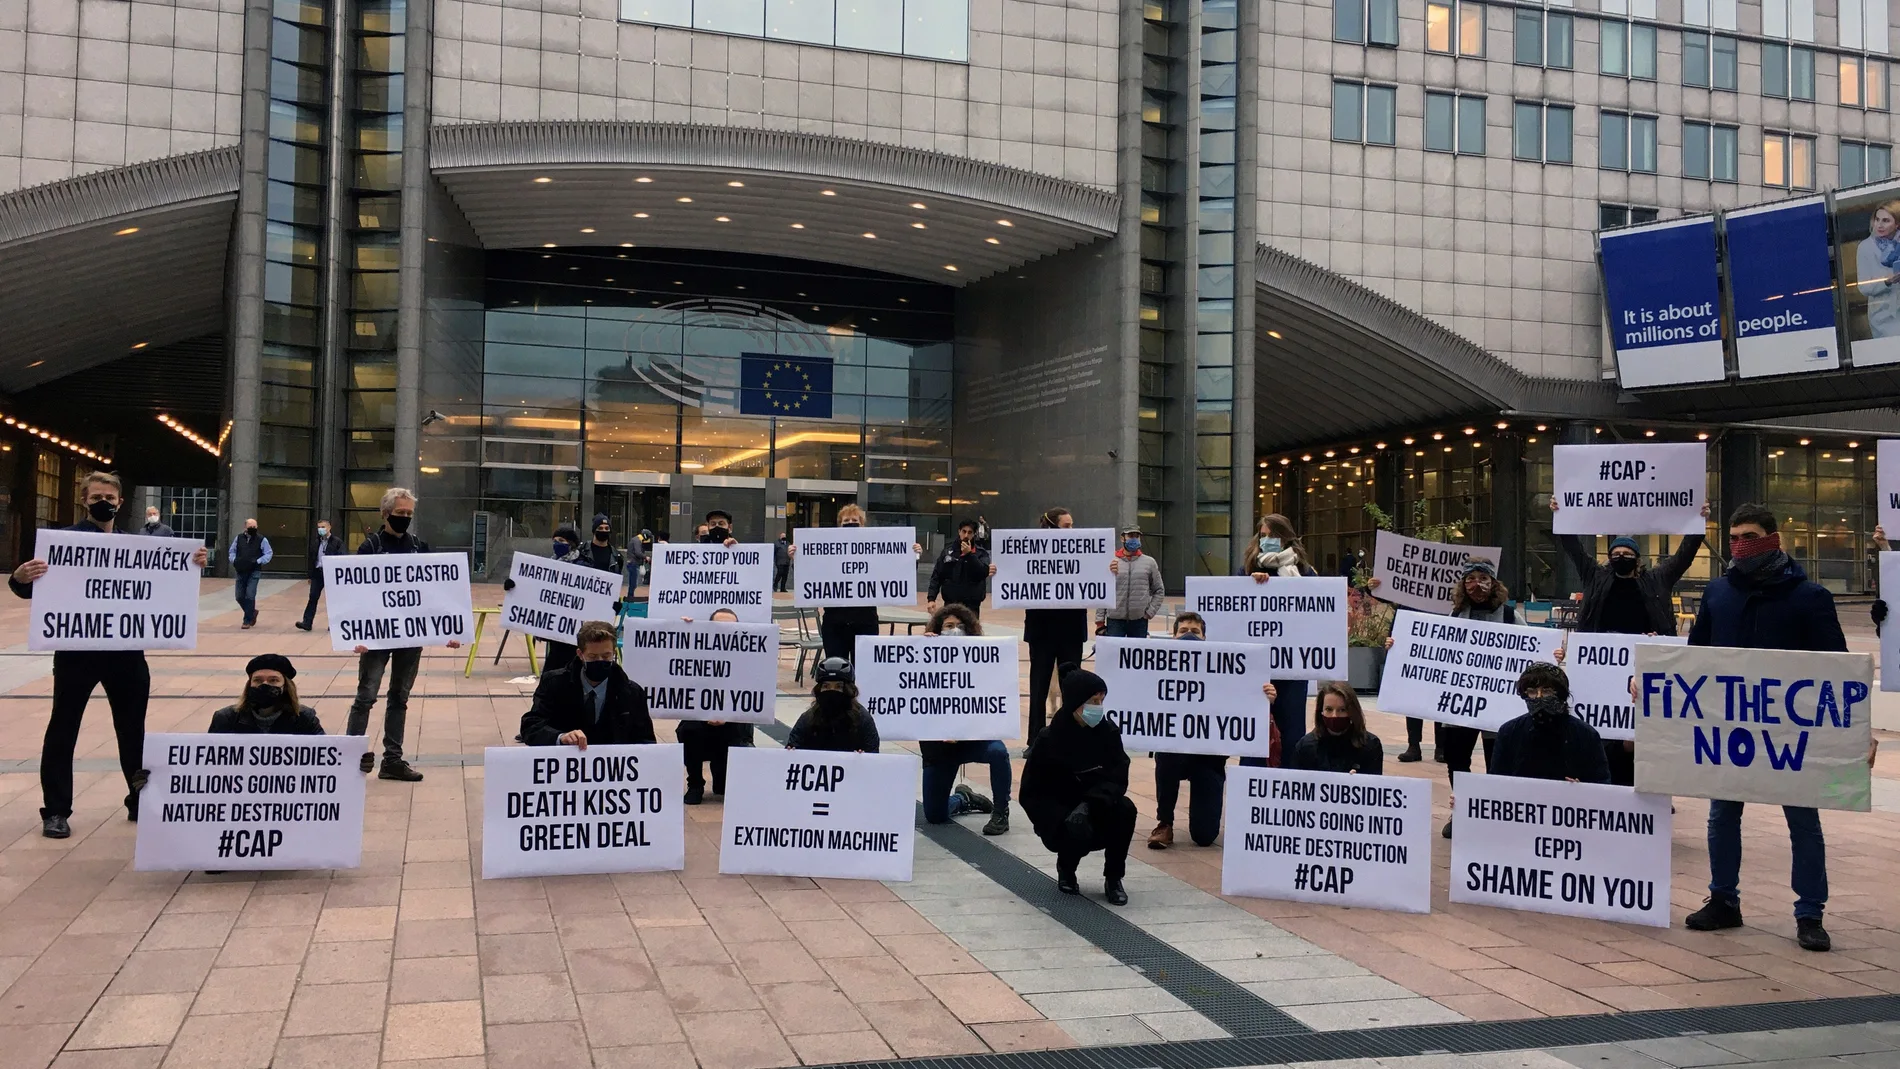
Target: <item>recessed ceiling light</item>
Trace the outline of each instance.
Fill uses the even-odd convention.
[[[793,229],[803,229],[805,228],[804,224],[800,223],[794,223],[789,225]]]
[[[139,227],[134,226],[121,229],[115,232],[115,236],[125,236],[139,232]]]
[[[637,219],[641,219],[650,218],[649,213],[643,212],[636,212],[633,217]]]
[[[1013,223],[1005,219],[997,220],[998,225],[1006,227],[1013,227]]]
[[[987,243],[994,245],[1000,245],[1000,239],[990,237],[985,239]]]
[[[538,177],[533,180],[535,184],[547,184],[553,181],[550,177]]]
[[[1280,332],[1273,330],[1269,330],[1267,333],[1269,337],[1278,340],[1282,338]]]
[[[630,248],[635,247],[633,242],[624,242],[620,243],[620,247],[625,248]]]
[[[733,180],[727,183],[728,186],[734,188],[743,188],[745,184],[741,181]]]
[[[542,247],[547,248],[556,248],[558,244],[550,242],[551,243],[544,243]]]
[[[828,196],[835,196],[836,194],[834,190],[826,189],[821,191],[821,195]]]
[[[927,229],[926,224],[919,222],[912,222],[911,227],[918,229]]]
[[[910,208],[921,210],[927,210],[927,206],[920,202],[914,202],[910,204]]]
[[[945,265],[945,270],[953,272],[959,271],[956,265]]]
[[[693,203],[693,198],[684,196],[677,198],[677,203]]]
[[[643,184],[651,183],[653,179],[646,176],[640,176],[635,179],[636,182]]]
[[[44,364],[46,360],[42,359],[34,362],[28,365],[28,369],[38,367]],[[138,343],[132,347],[135,348],[141,348],[146,343]]]
[[[731,220],[728,216],[717,216],[715,221],[722,223],[729,223]]]
[[[594,228],[588,227],[590,228],[581,228],[579,233],[587,234],[591,234],[596,232]]]
[[[148,346],[150,342],[142,341],[138,343],[136,343],[131,347],[134,349],[142,349]]]
[[[874,239],[878,236],[873,232],[865,232],[861,235],[865,238],[870,239]]]

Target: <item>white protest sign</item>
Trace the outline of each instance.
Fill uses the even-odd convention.
[[[649,586],[648,617],[654,619],[705,619],[720,608],[732,609],[743,623],[771,623],[774,547],[769,544],[658,544],[652,547]]]
[[[1449,889],[1449,901],[1667,928],[1670,922],[1671,854],[1671,800],[1667,795],[1642,794],[1629,787],[1462,773],[1457,780]]]
[[[1347,654],[1347,580],[1343,577],[1276,577],[1260,583],[1249,577],[1190,577],[1186,579],[1186,607],[1204,617],[1208,640],[1256,644],[1265,650],[1272,679],[1332,680],[1345,678]]]
[[[1502,551],[1497,547],[1465,546],[1414,539],[1381,529],[1375,537],[1372,577],[1378,584],[1373,591],[1375,597],[1401,607],[1441,614],[1452,612],[1454,590],[1462,578],[1467,561],[1474,559],[1488,561],[1496,568]]]
[[[911,881],[915,843],[915,795],[922,762],[914,755],[745,748],[733,748],[728,755],[728,792],[725,796],[719,870],[723,874],[744,874]]]
[[[323,562],[334,650],[349,650],[361,645],[373,650],[447,645],[449,641],[467,642],[472,635],[472,605],[466,553],[425,553],[417,554],[363,554],[326,557]]]
[[[1014,739],[1020,737],[1019,642],[1015,639],[968,637],[859,635],[856,640],[855,666],[861,704],[875,717],[880,739],[941,741]]]
[[[1685,637],[1667,636],[1571,632],[1566,639],[1564,668],[1568,679],[1574,715],[1597,730],[1600,737],[1606,740],[1632,740],[1635,736],[1635,708],[1630,695],[1630,683],[1635,671],[1635,646],[1643,644],[1682,645],[1687,641]]]
[[[1900,537],[1900,439],[1881,439],[1876,444],[1876,488],[1877,522],[1890,540]]]
[[[1553,492],[1559,506],[1553,517],[1554,534],[1640,534],[1705,535],[1707,521],[1700,513],[1707,500],[1707,445],[1699,443],[1665,444],[1555,445],[1553,465]]]
[[[1420,913],[1431,912],[1431,783],[1423,779],[1240,767],[1228,770],[1226,786],[1227,833],[1222,851],[1222,894]]]
[[[917,562],[915,527],[859,528],[802,528],[794,531],[796,574],[795,604],[801,606],[844,606],[915,605],[916,597]]]
[[[194,539],[43,529],[36,531],[34,556],[48,564],[46,572],[34,582],[27,646],[29,650],[110,650],[189,649],[196,648],[200,569],[190,559],[202,543]]]
[[[504,595],[502,618],[505,628],[572,645],[581,623],[592,621],[612,621],[617,617],[613,605],[619,592],[620,576],[579,563],[558,561],[516,550],[509,576],[516,585]]]
[[[765,724],[774,722],[778,661],[778,631],[772,625],[751,623],[656,621],[628,618],[623,624],[622,665],[629,678],[647,691],[649,715],[658,719],[690,719]]]
[[[1881,673],[1881,688],[1883,692],[1900,691],[1900,621],[1890,621],[1880,629]],[[1886,551],[1878,554],[1879,578],[1879,591],[1900,593],[1900,552]]]
[[[1869,812],[1871,799],[1872,658],[1865,654],[1714,647],[1645,645],[1637,648],[1638,709],[1635,776],[1639,789],[1660,794]]]
[[[676,744],[638,745],[488,747],[484,757],[482,879],[549,875],[684,870],[683,746]]]
[[[1402,610],[1397,613],[1391,631],[1393,641],[1384,667],[1379,694],[1381,711],[1490,731],[1527,711],[1515,688],[1524,668],[1539,662],[1555,663],[1555,651],[1563,634],[1561,630],[1443,617]]]
[[[1246,644],[1165,639],[1098,638],[1095,643],[1095,671],[1107,683],[1106,716],[1120,728],[1125,749],[1233,756],[1270,757],[1271,707],[1262,687],[1272,679],[1267,657],[1259,647]]]
[[[991,605],[996,608],[1114,607],[1115,578],[1110,567],[1115,558],[1116,533],[1110,528],[1074,529],[997,529],[991,535],[991,565],[996,569],[991,584]]]
[[[134,868],[141,871],[351,869],[361,864],[366,780],[357,767],[367,748],[367,737],[210,734],[147,734],[144,743],[144,763],[150,777],[140,794]]]

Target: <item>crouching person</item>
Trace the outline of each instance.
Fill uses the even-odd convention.
[[[1072,665],[1061,681],[1062,705],[1057,715],[1029,749],[1018,798],[1042,843],[1056,854],[1058,889],[1066,894],[1080,894],[1077,870],[1082,857],[1098,849],[1103,853],[1104,898],[1113,905],[1125,905],[1129,901],[1123,885],[1127,856],[1137,817],[1136,805],[1127,797],[1129,762],[1118,727],[1104,715],[1107,684],[1096,674]]]
[[[604,621],[583,622],[575,638],[576,659],[562,668],[541,675],[529,711],[522,716],[520,735],[524,743],[535,746],[572,745],[584,750],[588,745],[649,744],[656,740],[644,689],[628,678],[615,659],[615,625]]]
[[[278,654],[262,654],[251,659],[246,666],[246,685],[238,703],[216,710],[207,732],[225,734],[324,735],[325,730],[313,708],[300,703],[294,680],[297,673],[290,659]]]
[[[1516,688],[1529,710],[1500,727],[1488,771],[1494,775],[1606,784],[1611,782],[1611,773],[1599,734],[1591,725],[1572,715],[1567,676],[1563,669],[1551,663],[1535,663],[1524,669]]]

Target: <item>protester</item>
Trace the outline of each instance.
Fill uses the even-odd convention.
[[[981,605],[987,593],[987,580],[994,573],[987,541],[979,539],[977,521],[967,519],[959,523],[956,541],[947,545],[932,571],[926,597],[926,611],[935,612],[940,594],[944,603],[964,605],[974,615],[980,615]]]
[[[1879,562],[1878,553],[1891,552],[1891,545],[1882,525],[1876,525],[1872,535],[1872,540],[1876,550],[1871,566],[1871,580],[1875,587],[1876,597],[1870,607],[1870,615],[1878,637],[1882,629],[1890,609],[1884,599],[1884,591],[1880,590]]]
[[[849,659],[827,655],[813,670],[813,703],[801,715],[788,734],[785,744],[786,749],[878,753],[880,742],[874,717],[859,703],[854,667]]]
[[[1129,762],[1118,727],[1105,717],[1106,684],[1097,674],[1071,665],[1061,679],[1062,704],[1056,716],[1028,752],[1019,795],[1020,803],[1043,845],[1056,853],[1058,889],[1066,894],[1080,894],[1077,867],[1085,855],[1099,849],[1103,854],[1104,897],[1117,907],[1129,901],[1122,883],[1128,852],[1137,817],[1136,805],[1127,797]]]
[[[584,751],[589,745],[651,744],[656,740],[644,689],[627,676],[616,660],[616,625],[605,621],[586,621],[577,629],[574,659],[561,669],[544,673],[537,684],[530,710],[521,717],[520,738],[530,746],[573,745]]]
[[[629,538],[625,553],[626,565],[625,580],[627,597],[633,597],[639,586],[643,585],[653,538],[650,530],[642,528],[637,534]]]
[[[577,553],[582,562],[598,570],[610,572],[618,576],[624,575],[626,567],[626,555],[611,544],[612,527],[610,519],[605,513],[594,515],[592,527],[593,537],[590,541],[579,546]]]
[[[1287,517],[1277,513],[1263,516],[1259,522],[1255,544],[1239,574],[1249,575],[1258,583],[1265,583],[1275,576],[1291,577],[1314,576],[1318,573]],[[1307,679],[1279,679],[1273,681],[1277,691],[1272,707],[1272,716],[1285,745],[1294,745],[1306,732],[1306,700],[1309,688]]]
[[[773,592],[788,592],[790,588],[791,562],[790,543],[787,535],[781,532],[774,545],[774,569]]]
[[[234,586],[235,600],[243,612],[242,629],[251,629],[257,624],[256,596],[262,568],[274,558],[270,541],[259,533],[257,519],[246,519],[243,532],[233,539],[228,549],[228,557],[233,567],[236,581]]]
[[[95,686],[103,686],[111,710],[121,767],[129,792],[125,799],[129,821],[138,820],[138,797],[149,773],[142,767],[146,715],[150,689],[150,670],[143,650],[62,650],[53,652],[53,688],[50,718],[44,736],[40,766],[42,834],[47,838],[69,838],[73,788],[73,758],[83,716]],[[88,516],[65,530],[113,534],[123,492],[118,476],[96,470],[86,475],[80,488]],[[20,599],[32,598],[32,585],[49,569],[46,560],[36,557],[19,565],[9,577],[8,586]],[[195,548],[191,559],[197,568],[205,568],[209,555],[204,547]]]
[[[1112,637],[1146,638],[1148,634],[1149,623],[1165,604],[1165,585],[1158,561],[1142,553],[1142,530],[1133,525],[1122,528],[1122,544],[1110,566],[1116,577],[1115,607],[1097,610],[1097,633]]]
[[[583,565],[587,563],[580,551],[582,543],[578,528],[570,523],[561,523],[555,527],[551,539],[551,559],[558,562]],[[576,646],[545,638],[541,675],[560,671],[574,660]],[[511,576],[503,579],[503,591],[512,591],[517,585]]]
[[[155,506],[148,506],[146,513],[144,525],[138,533],[153,537],[175,537],[175,533],[171,527],[161,521],[159,509]]]
[[[723,510],[714,509],[707,512],[698,534],[698,541],[703,544],[714,544],[728,546],[737,545],[737,540],[733,533],[731,515]]]
[[[710,765],[712,794],[724,798],[729,748],[753,746],[753,726],[748,723],[737,723],[720,720],[680,720],[676,726],[676,737],[683,746],[688,785],[682,802],[689,805],[702,805],[706,792],[705,768]],[[709,619],[714,622],[739,623],[738,613],[728,607],[714,610]]]
[[[828,606],[823,609],[819,628],[823,651],[827,658],[841,658],[847,660],[854,658],[857,635],[878,635],[880,626],[876,606]],[[854,503],[842,506],[838,512],[838,526],[842,528],[864,527],[866,514],[861,507]],[[796,555],[797,545],[788,545],[788,552]],[[921,545],[913,545],[913,552],[921,555]]]
[[[1189,781],[1189,836],[1196,846],[1211,846],[1219,834],[1223,809],[1226,755],[1153,752],[1157,811],[1157,824],[1146,841],[1150,849],[1168,849],[1174,842],[1173,822],[1181,781]],[[1205,618],[1188,610],[1175,616],[1172,637],[1182,641],[1205,641]],[[1279,767],[1282,736],[1276,723],[1269,717],[1269,758],[1256,760],[1263,767]],[[1271,706],[1277,690],[1274,683],[1263,684],[1263,692]]]
[[[1084,608],[1024,609],[1023,616],[1023,641],[1028,648],[1030,661],[1028,742],[1032,745],[1045,726],[1057,665],[1080,662],[1089,631],[1088,610]],[[1060,506],[1050,508],[1039,517],[1038,527],[1042,529],[1072,529],[1075,523],[1069,510]],[[1059,704],[1059,689],[1054,696]]]
[[[342,539],[332,533],[332,528],[329,520],[320,520],[317,525],[317,537],[312,543],[307,555],[307,569],[310,587],[304,615],[294,626],[305,631],[312,631],[316,609],[325,587],[325,573],[323,562],[329,556],[342,554],[345,549]]]
[[[278,654],[262,654],[250,659],[246,666],[246,686],[237,703],[223,707],[212,715],[207,733],[224,734],[323,735],[325,731],[314,708],[301,704],[294,681],[297,671],[288,658]]]
[[[1347,683],[1332,681],[1320,685],[1316,702],[1316,726],[1294,745],[1286,766],[1297,770],[1355,774],[1378,775],[1383,773],[1384,750],[1381,741],[1367,730],[1362,707],[1355,690]]]
[[[1528,711],[1499,727],[1493,753],[1487,756],[1487,773],[1494,775],[1591,783],[1611,783],[1611,772],[1602,738],[1592,726],[1571,714],[1570,689],[1565,671],[1553,663],[1533,663],[1521,675],[1516,688]]]
[[[1009,809],[1012,778],[1009,749],[1000,740],[921,741],[923,806],[926,821],[935,824],[948,823],[952,817],[968,813],[991,814],[983,829],[984,835],[1001,835],[1009,831]],[[980,637],[982,627],[975,613],[965,605],[952,603],[935,610],[925,632],[930,636]],[[953,785],[963,765],[970,763],[986,764],[990,771],[991,796],[986,796],[965,785]]]

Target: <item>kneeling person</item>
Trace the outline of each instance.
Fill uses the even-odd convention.
[[[251,659],[246,666],[246,685],[238,703],[224,707],[214,713],[207,731],[211,733],[297,735],[324,735],[325,731],[314,709],[300,703],[294,680],[297,673],[293,664],[284,656],[277,654],[262,654]]]
[[[583,622],[575,638],[576,659],[564,667],[541,675],[529,711],[522,716],[520,735],[525,744],[536,746],[572,745],[584,750],[589,744],[650,744],[656,740],[643,687],[629,679],[615,660],[615,626],[603,621]]]
[[[922,741],[919,745],[922,758],[923,806],[926,822],[936,824],[950,823],[952,817],[966,813],[989,813],[990,818],[983,828],[984,835],[1000,835],[1008,832],[1012,769],[1007,748],[1000,740],[962,740],[958,741]],[[975,613],[963,603],[949,603],[935,610],[925,632],[930,636],[980,637],[982,627]],[[993,800],[966,785],[952,786],[965,763],[982,763],[989,767]]]
[[[1498,731],[1493,756],[1488,762],[1487,771],[1495,775],[1610,784],[1611,774],[1598,731],[1571,713],[1568,680],[1562,668],[1550,663],[1535,663],[1524,670],[1516,689],[1530,711],[1505,723]]]
[[[751,747],[753,743],[753,726],[748,723],[732,723],[720,720],[680,720],[676,726],[676,737],[683,746],[687,781],[684,804],[698,805],[704,802],[706,783],[705,768],[710,765],[713,795],[724,796],[725,790],[728,751],[732,747]],[[734,610],[723,608],[714,611],[709,619],[713,622],[736,623],[740,620]]]
[[[1287,766],[1296,770],[1375,775],[1382,774],[1384,753],[1381,741],[1366,729],[1363,710],[1355,691],[1348,683],[1335,681],[1323,684],[1319,690],[1316,728],[1304,735],[1294,747]]]

